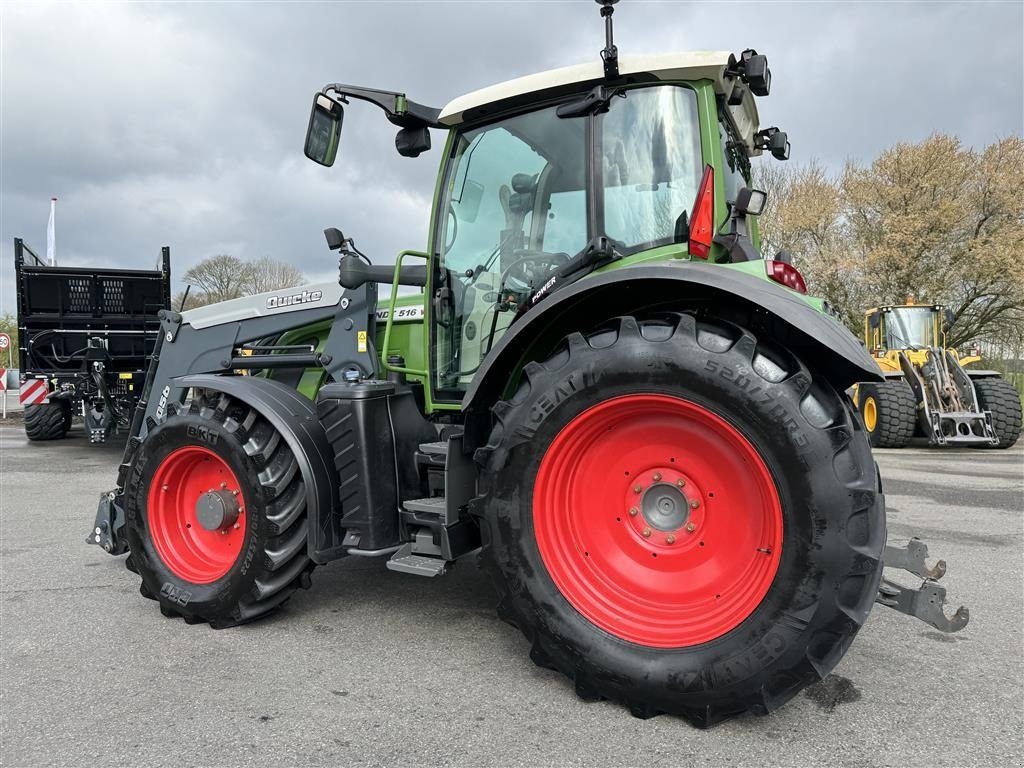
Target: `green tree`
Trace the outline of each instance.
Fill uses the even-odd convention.
[[[1019,192],[1019,179],[1024,171],[1024,140],[1017,136],[999,140],[979,152],[965,147],[954,137],[936,134],[919,143],[898,143],[867,165],[849,162],[840,176],[832,178],[815,163],[802,167],[761,169],[758,181],[769,193],[769,209],[762,217],[762,230],[769,247],[784,247],[792,252],[811,289],[835,305],[853,331],[860,336],[863,310],[877,304],[902,304],[910,297],[919,302],[950,305],[956,319],[949,340],[955,346],[969,341],[1008,342],[1024,321],[1024,262],[1019,247],[1024,238],[1024,201]]]

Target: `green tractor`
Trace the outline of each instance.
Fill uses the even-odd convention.
[[[602,0],[607,40],[599,62],[545,72],[463,95],[437,110],[398,93],[331,83],[315,95],[306,140],[306,156],[329,167],[340,149],[343,109],[354,99],[375,104],[397,128],[396,149],[408,157],[430,149],[432,130],[445,135],[426,252],[402,252],[393,266],[374,266],[341,231],[326,230],[328,246],[340,252],[339,280],[180,312],[166,311],[114,490],[102,496],[89,541],[120,555],[165,615],[225,628],[265,616],[310,582],[313,570],[341,557],[379,558],[390,571],[436,578],[471,557],[496,584],[499,615],[526,635],[533,661],[566,674],[581,697],[619,700],[637,717],[676,712],[702,728],[743,712],[765,714],[830,673],[877,600],[949,632],[966,624],[966,609],[947,619],[936,567],[926,569],[923,544],[887,550],[883,496],[866,433],[845,391],[853,382],[881,380],[878,366],[783,257],[761,258],[756,218],[766,198],[750,187],[750,156],[788,156],[786,134],[759,126],[754,97],[769,94],[770,72],[762,54],[694,53],[619,59],[611,34],[612,0]],[[926,579],[917,591],[881,579],[885,559]],[[378,285],[391,284],[390,298],[378,302]]]

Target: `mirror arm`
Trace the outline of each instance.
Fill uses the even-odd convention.
[[[329,97],[335,96],[344,103],[350,98],[366,101],[381,108],[390,122],[401,127],[415,127],[425,125],[429,127],[440,127],[438,120],[440,110],[422,105],[409,100],[402,93],[335,83],[326,85],[320,92]]]

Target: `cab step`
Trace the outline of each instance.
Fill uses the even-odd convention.
[[[415,542],[410,542],[397,551],[386,563],[386,567],[390,570],[397,572],[420,576],[434,577],[446,574],[448,562],[438,557],[414,553]]]

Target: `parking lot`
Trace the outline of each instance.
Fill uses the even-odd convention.
[[[266,621],[221,632],[162,617],[155,603],[140,597],[137,577],[98,548],[85,545],[98,494],[112,486],[121,446],[90,447],[79,426],[66,441],[29,445],[17,424],[0,427],[0,526],[1,765],[68,765],[308,765],[357,766],[450,765],[482,766],[583,765],[1004,765],[1018,762],[1024,748],[1024,596],[1022,592],[1024,451],[910,450],[877,452],[888,502],[890,542],[902,544],[915,533],[949,563],[950,600],[971,607],[971,623],[958,635],[944,635],[909,617],[878,607],[833,675],[769,717],[741,719],[701,732],[673,717],[636,720],[616,704],[581,702],[561,676],[533,665],[519,633],[495,619],[493,594],[471,563],[461,564],[443,578],[428,580],[388,572],[381,561],[352,558],[315,571],[313,587]]]

